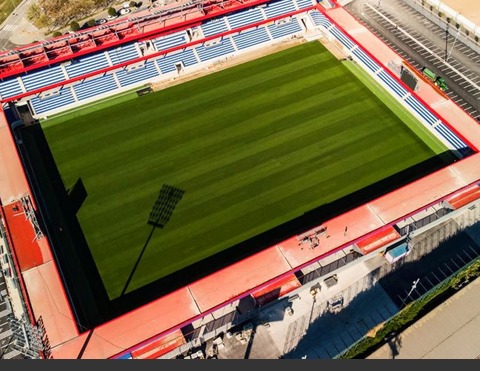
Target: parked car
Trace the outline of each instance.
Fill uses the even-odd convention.
[[[99,18],[101,19],[97,19],[95,22],[96,25],[100,25],[106,23],[108,20],[105,18]]]
[[[118,12],[119,15],[123,15],[127,14],[131,12],[131,9],[127,8],[121,8]]]

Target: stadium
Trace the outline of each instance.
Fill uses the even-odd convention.
[[[480,168],[476,165],[480,143],[479,124],[367,29],[334,0],[249,0],[245,1],[178,1],[162,8],[152,8],[95,27],[25,46],[0,54],[1,139],[0,178],[2,267],[15,315],[10,320],[27,341],[17,338],[31,358],[149,359],[174,356],[247,320],[252,311],[333,273],[323,271],[317,261],[342,252],[348,263],[372,254],[379,254],[407,239],[411,217],[428,216],[430,207],[447,214],[461,210],[480,197]],[[409,81],[404,81],[398,70],[410,69]],[[413,75],[417,87],[409,85]]]

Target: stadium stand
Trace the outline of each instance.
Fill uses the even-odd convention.
[[[26,91],[30,91],[56,83],[65,80],[65,75],[64,71],[61,66],[56,66],[54,67],[37,70],[33,73],[22,76],[21,79],[26,90]]]
[[[296,18],[291,18],[283,22],[279,22],[268,26],[268,29],[274,39],[277,39],[285,36],[301,32],[302,30]]]
[[[376,62],[371,57],[334,25],[327,18],[327,17],[316,10],[312,10],[310,15],[314,23],[322,26],[337,40],[347,49],[351,51],[351,55],[354,57],[370,71],[372,75],[378,79],[399,98],[407,103],[413,112],[419,116],[422,122],[426,122],[428,128],[429,125],[435,128],[435,131],[442,140],[448,147],[459,151],[459,155],[468,147],[463,140],[458,137],[454,132],[441,122],[437,117],[403,86],[400,82],[396,80],[382,67]]]
[[[74,85],[73,87],[78,100],[80,101],[89,98],[97,96],[105,92],[112,91],[118,88],[118,86],[112,74],[107,74],[100,77],[96,77],[90,80],[87,80],[79,84]]]
[[[193,65],[199,63],[192,49],[186,49],[186,50],[169,54],[156,60],[159,66],[162,73],[165,74],[175,71],[176,69],[175,65],[178,63],[182,63],[186,68]]]
[[[165,51],[167,54],[151,57],[152,61],[139,66],[134,70],[126,68],[115,70],[112,77],[91,78],[74,82],[74,92],[64,90],[48,98],[36,96],[31,98],[31,104],[35,115],[45,115],[65,109],[88,98],[101,97],[109,93],[114,93],[116,88],[140,85],[163,74],[175,73],[179,66],[183,69],[205,62],[209,62],[217,58],[223,58],[239,50],[244,50],[265,43],[271,42],[272,38],[278,40],[302,31],[297,19],[287,17],[284,21],[268,26],[268,30],[263,26],[254,27],[250,30],[244,30],[235,35],[207,41],[202,44],[200,39],[197,44],[179,51],[178,47],[187,43],[185,30],[153,39],[152,42],[157,52]],[[20,76],[24,89],[16,77],[2,82],[2,97],[7,98],[49,87],[53,84],[58,84],[69,79],[82,77],[84,75],[102,71],[106,68],[127,62],[133,62],[141,57],[139,43],[134,41],[108,50],[83,56],[48,68],[29,71]],[[267,21],[261,8],[250,8],[205,22],[201,26],[204,36],[213,36],[258,22]],[[297,10],[289,0],[287,5],[272,5],[268,14],[270,18],[284,14],[284,9]],[[117,79],[119,86],[113,85]],[[281,0],[277,3],[282,3],[286,0]],[[157,63],[158,69],[154,68]]]
[[[294,4],[291,0],[282,0],[284,1],[279,1],[268,3],[262,10],[265,12],[266,18],[270,19],[282,15],[292,12],[296,10],[296,8]]]
[[[247,48],[267,42],[271,40],[269,36],[264,27],[259,28],[250,30],[246,30],[236,35],[232,36],[233,41],[239,51],[240,50]]]
[[[400,235],[393,226],[387,227],[389,228],[382,229],[366,238],[356,243],[356,245],[363,255],[367,254],[384,246],[390,243],[399,239]]]
[[[58,89],[58,93],[44,98],[40,98],[37,96],[33,97],[30,102],[34,111],[38,114],[56,109],[56,108],[70,105],[76,103],[77,101],[72,94],[71,87],[66,87],[59,90]]]
[[[115,65],[140,57],[136,47],[136,43],[132,43],[130,44],[126,44],[108,51],[108,54],[114,66]]]
[[[480,183],[478,183],[460,193],[447,198],[446,201],[450,205],[455,209],[459,209],[464,206],[480,198]]]
[[[204,36],[207,37],[219,34],[228,31],[228,27],[226,23],[224,18],[218,18],[213,20],[205,22],[201,27]]]
[[[265,19],[260,9],[258,8],[253,8],[251,9],[243,10],[226,16],[227,21],[230,26],[230,29],[235,29],[264,20]]]
[[[311,0],[296,0],[296,2],[298,9],[304,9],[312,6],[313,5]]]
[[[206,42],[201,46],[194,48],[199,57],[201,62],[204,62],[215,58],[222,57],[235,52],[235,50],[230,38],[223,38],[214,43]]]
[[[126,87],[133,84],[150,80],[155,78],[160,75],[155,65],[157,61],[148,61],[134,69],[128,70],[126,68],[115,72],[121,87]]]
[[[9,78],[5,80],[0,82],[0,92],[2,99],[5,99],[13,96],[18,95],[24,92],[20,85],[18,78],[13,77],[15,78]]]
[[[180,33],[173,34],[157,39],[153,40],[153,42],[155,46],[158,51],[166,50],[170,48],[184,44],[187,42],[186,36],[184,30]]]
[[[99,53],[90,55],[73,60],[71,64],[66,64],[65,67],[69,78],[80,76],[90,72],[104,68],[110,65],[108,61],[104,52]]]

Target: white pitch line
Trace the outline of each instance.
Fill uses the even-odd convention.
[[[3,31],[8,32],[8,31],[12,31],[16,28],[14,24],[7,24],[3,29]]]
[[[398,26],[393,22],[378,11],[371,5],[367,3],[364,5],[366,5],[372,9],[370,10],[372,10],[385,19],[393,25],[397,27],[396,28],[407,36],[429,53],[436,58],[441,61],[459,75],[461,76],[473,86],[478,90],[480,90],[480,86],[478,85],[470,79],[465,76],[450,64],[443,59],[443,58],[439,56],[434,52],[418,41],[412,36],[402,28]]]

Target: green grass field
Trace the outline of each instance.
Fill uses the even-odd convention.
[[[71,187],[79,176],[83,181],[89,196],[77,214],[110,298],[120,295],[152,230],[146,222],[163,184],[173,185],[185,192],[165,227],[155,229],[127,290],[131,291],[292,219],[325,203],[333,201],[432,157],[446,149],[428,137],[429,146],[411,130],[416,121],[393,103],[383,96],[379,89],[368,89],[344,62],[337,61],[319,42],[310,42],[284,51],[151,94],[83,114],[73,113],[41,123],[66,187]]]

